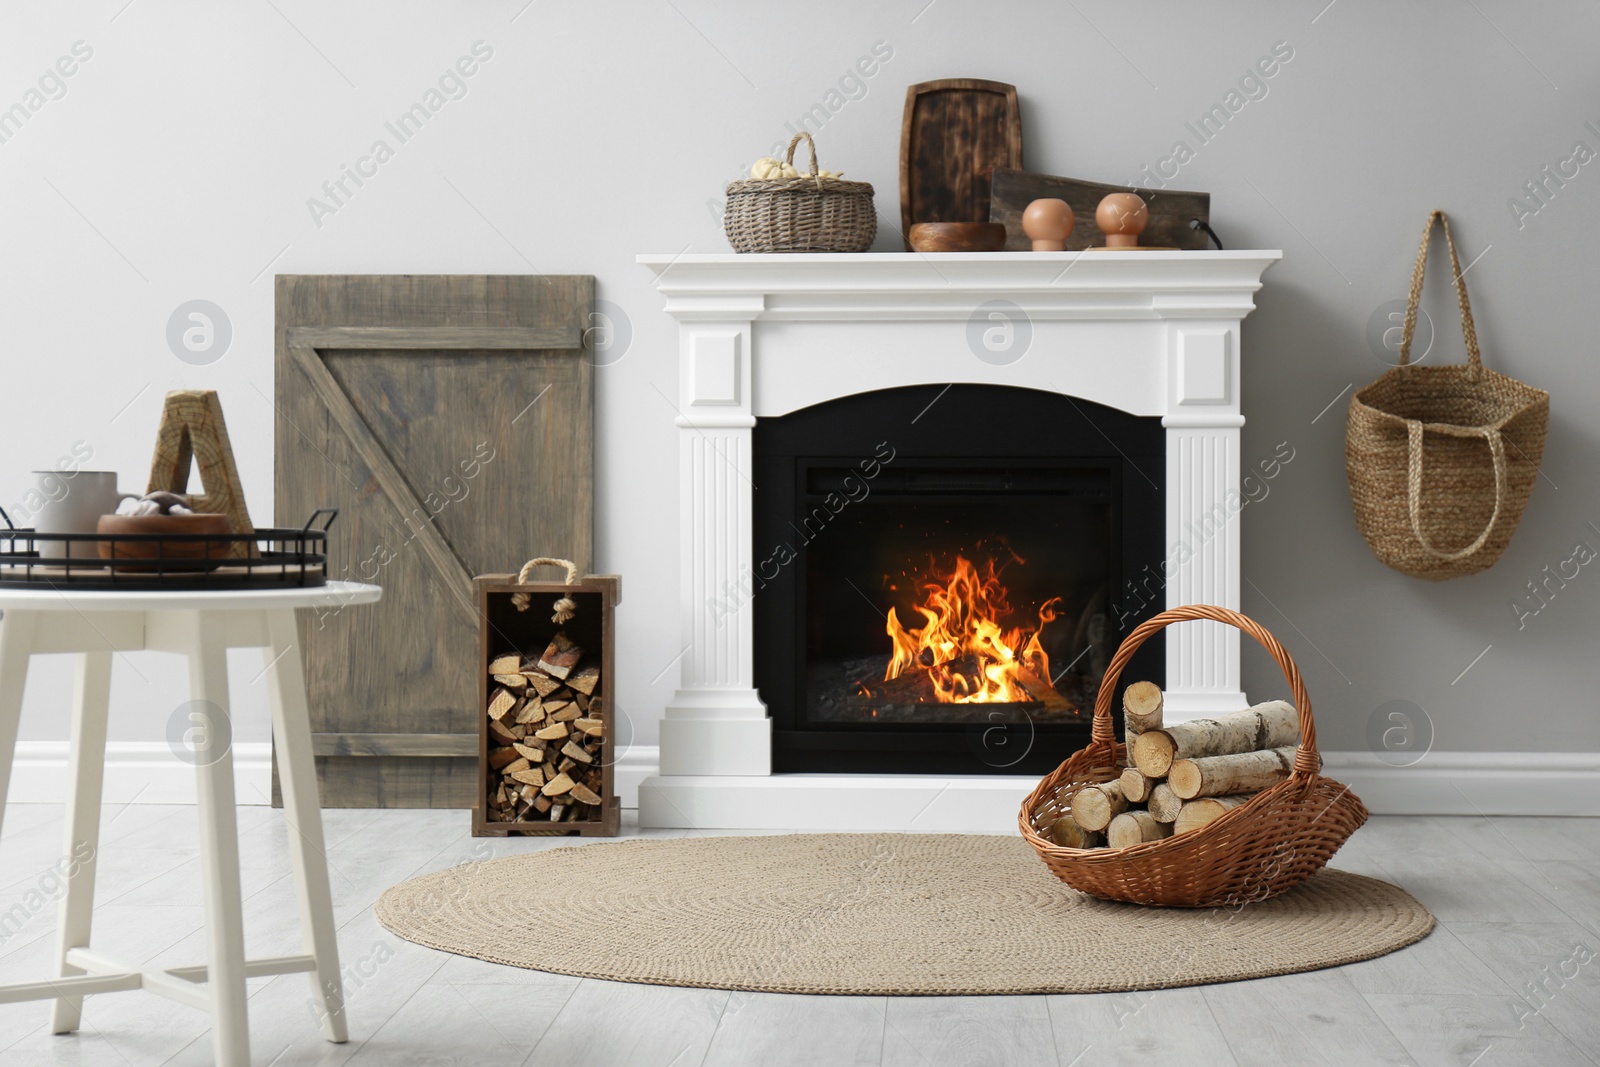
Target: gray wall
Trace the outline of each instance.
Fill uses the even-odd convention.
[[[105,2],[81,5],[7,5],[0,14],[0,107],[18,101],[79,40],[94,51],[0,147],[0,336],[5,347],[0,504],[20,502],[28,469],[48,466],[82,440],[133,489],[146,471],[162,392],[179,386],[221,389],[255,516],[271,514],[272,274],[276,272],[592,272],[631,339],[599,377],[599,564],[624,575],[622,701],[646,744],[676,679],[676,563],[670,536],[674,497],[676,335],[635,253],[726,250],[714,210],[722,187],[814,105],[834,108],[819,131],[823,165],[876,183],[880,213],[897,224],[897,151],[905,85],[960,74],[1013,81],[1021,92],[1030,169],[1107,181],[1126,180],[1185,140],[1195,152],[1171,184],[1213,193],[1213,222],[1230,246],[1284,249],[1246,326],[1244,461],[1291,443],[1296,459],[1244,515],[1244,608],[1277,631],[1305,667],[1327,749],[1365,748],[1368,718],[1388,700],[1408,700],[1429,711],[1441,750],[1597,750],[1599,579],[1587,569],[1521,629],[1509,601],[1582,539],[1600,548],[1600,504],[1590,478],[1600,380],[1590,371],[1600,163],[1584,166],[1534,214],[1517,220],[1507,201],[1581,140],[1600,151],[1600,71],[1592,61],[1600,9],[1581,4],[1433,3],[994,4],[967,0],[730,5],[703,0],[446,4]],[[1341,453],[1346,390],[1385,369],[1365,338],[1370,316],[1404,294],[1420,225],[1435,205],[1455,217],[1490,365],[1551,390],[1553,416],[1544,472],[1516,541],[1491,572],[1439,586],[1386,571],[1369,555],[1351,520]],[[174,663],[143,654],[117,663],[114,738],[158,740],[184,683]],[[204,367],[178,361],[164,336],[173,309],[200,297],[225,308],[235,335],[224,357]],[[411,142],[396,147],[384,128],[481,39],[494,53]],[[1206,145],[1186,129],[1282,41],[1294,53]],[[64,738],[65,663],[44,664],[29,695],[24,737]],[[396,153],[334,213],[314,218],[307,200],[384,137]],[[1438,283],[1426,304],[1440,335],[1429,361],[1461,358],[1452,300]],[[262,700],[239,658],[241,738],[264,738]],[[1247,653],[1247,686],[1264,697],[1281,691],[1266,657]],[[893,53],[871,76],[828,97],[878,41]]]

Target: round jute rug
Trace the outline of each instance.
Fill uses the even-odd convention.
[[[1372,958],[1417,941],[1433,928],[1433,916],[1404,890],[1378,880],[1327,868],[1294,891],[1264,902],[1237,907],[1193,910],[1149,908],[1092,899],[1056,881],[1022,839],[1003,835],[786,834],[630,841],[559,848],[422,875],[386,891],[375,906],[377,917],[391,932],[422,945],[503,964],[578,976],[655,984],[774,992],[879,995],[1078,993],[1153,989],[1286,974]]]

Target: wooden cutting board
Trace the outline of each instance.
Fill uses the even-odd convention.
[[[978,222],[990,219],[990,175],[995,167],[1022,168],[1022,132],[1016,87],[1002,82],[962,78],[926,82],[908,86],[903,122],[900,167],[901,233],[909,251],[909,227],[918,222]]]
[[[991,185],[990,221],[1004,224],[1007,232],[1005,251],[1030,251],[1032,246],[1021,225],[1022,215],[1028,204],[1038,198],[1057,198],[1065,201],[1074,211],[1075,225],[1067,240],[1068,252],[1105,244],[1105,239],[1095,222],[1095,211],[1105,195],[1115,192],[1133,192],[1145,200],[1149,211],[1149,222],[1140,237],[1140,245],[1198,250],[1210,247],[1205,230],[1191,229],[1190,220],[1196,218],[1209,224],[1209,194],[1169,189],[1152,190],[1141,187],[1113,185],[1027,172],[1019,169],[995,168]]]

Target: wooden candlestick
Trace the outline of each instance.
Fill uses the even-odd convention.
[[[1022,227],[1025,233],[1032,241],[1032,250],[1036,252],[1061,251],[1066,250],[1066,240],[1074,228],[1075,218],[1071,208],[1065,201],[1055,198],[1040,198],[1029,203],[1022,216]]]

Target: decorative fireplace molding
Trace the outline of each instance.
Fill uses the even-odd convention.
[[[680,329],[679,417],[682,681],[661,722],[661,776],[769,776],[772,726],[752,681],[752,619],[743,608],[753,593],[751,437],[755,421],[854,393],[906,385],[966,382],[1012,385],[1092,400],[1139,415],[1159,415],[1167,431],[1166,604],[1202,602],[1239,606],[1240,326],[1277,251],[1133,251],[1085,253],[666,255],[642,256]],[[1171,630],[1167,646],[1167,709],[1175,719],[1241,707],[1238,632],[1212,623]],[[644,811],[647,824],[682,824],[666,812]]]

